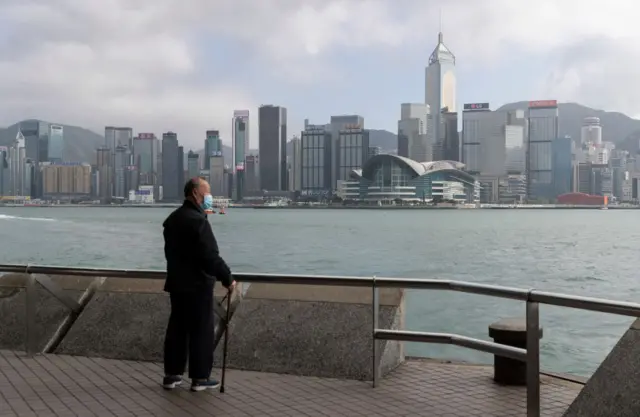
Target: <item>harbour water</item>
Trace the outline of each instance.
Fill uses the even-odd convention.
[[[353,210],[271,210],[231,209],[226,216],[209,216],[223,254],[234,271],[454,279],[633,301],[638,301],[637,273],[639,269],[640,225],[633,210],[431,210],[417,211]],[[132,209],[96,208],[26,208],[0,208],[0,263],[22,263],[119,268],[164,268],[162,222],[171,208]],[[631,323],[632,319],[541,305],[541,319],[545,334],[542,344],[542,365],[544,369],[587,376],[592,373]],[[463,294],[411,290],[407,300],[407,329],[454,333],[487,339],[488,324],[505,317],[524,317],[524,304],[520,302]],[[406,348],[409,355],[487,363],[492,360],[490,355],[448,346],[412,344]]]

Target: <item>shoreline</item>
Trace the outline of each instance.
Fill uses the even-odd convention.
[[[332,205],[286,206],[271,206],[249,205],[233,205],[226,207],[226,210],[233,209],[239,209],[304,210],[412,210],[555,210],[603,210],[602,206],[579,206],[547,205],[543,206],[539,205],[524,205],[516,207],[506,206],[474,207],[440,206],[354,206]],[[140,209],[161,208],[176,208],[182,205],[179,203],[162,203],[145,205],[139,204],[125,205],[92,205],[70,204],[46,205],[0,205],[0,209],[5,208],[36,208],[40,209],[49,208],[136,208]],[[640,206],[608,206],[606,210],[639,210]]]

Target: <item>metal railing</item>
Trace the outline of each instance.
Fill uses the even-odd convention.
[[[551,305],[635,317],[640,317],[640,304],[547,292],[538,290],[479,284],[452,280],[390,278],[378,277],[328,276],[238,273],[233,275],[237,281],[247,283],[259,283],[363,287],[372,289],[373,343],[372,349],[373,363],[373,387],[377,386],[380,379],[378,340],[403,341],[455,345],[526,362],[527,417],[540,417],[540,379],[539,304]],[[526,301],[526,349],[519,348],[493,342],[451,334],[379,329],[379,292],[380,288],[392,288],[453,291]],[[33,289],[36,275],[42,286],[72,310],[71,314],[76,313],[86,294],[94,290],[107,278],[160,280],[165,278],[165,272],[157,270],[139,270],[76,268],[30,265],[0,264],[0,272],[27,274],[27,351],[33,340],[35,312]],[[55,283],[42,275],[59,275],[92,277],[96,279],[78,302],[69,298]]]

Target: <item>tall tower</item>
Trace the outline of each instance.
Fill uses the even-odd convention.
[[[441,31],[438,35],[438,43],[429,58],[429,62],[425,72],[425,103],[430,107],[430,116],[432,128],[428,129],[429,140],[432,145],[443,138],[442,113],[442,109],[447,108],[448,112],[456,112],[456,87],[455,64],[455,55],[443,44],[443,35]]]
[[[235,110],[232,121],[232,147],[233,163],[232,170],[234,174],[233,178],[235,186],[233,188],[232,192],[234,200],[238,201],[242,199],[244,195],[245,164],[250,145],[249,126],[249,110]]]

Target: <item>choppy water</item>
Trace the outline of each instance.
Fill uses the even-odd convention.
[[[637,277],[640,266],[640,224],[638,211],[558,210],[448,210],[407,211],[353,210],[269,210],[231,209],[227,216],[212,216],[211,220],[223,254],[235,271],[441,278],[531,288],[633,301],[640,300]],[[164,268],[161,223],[171,209],[81,208],[0,208],[0,262],[124,268]],[[594,371],[631,322],[629,318],[545,306],[541,306],[541,318],[545,331],[542,347],[544,369],[588,375]],[[413,291],[408,294],[407,329],[459,333],[467,336],[487,338],[487,325],[503,317],[524,316],[524,303],[456,293]],[[455,347],[411,344],[408,348],[408,354],[484,362],[492,361],[490,355]]]

